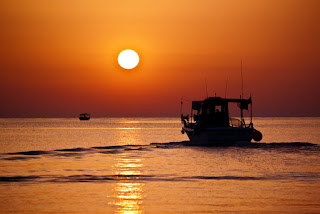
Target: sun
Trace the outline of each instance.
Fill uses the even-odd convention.
[[[125,69],[132,69],[136,67],[138,65],[139,61],[139,56],[135,51],[130,49],[125,49],[127,50],[123,50],[118,56],[118,62],[121,67]]]

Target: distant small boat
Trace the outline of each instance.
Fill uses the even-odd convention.
[[[224,99],[220,97],[210,97],[202,101],[192,101],[192,110],[196,111],[195,115],[191,116],[191,120],[189,123],[189,115],[185,116],[181,114],[181,120],[184,125],[182,129],[182,134],[186,133],[192,144],[213,145],[228,145],[241,142],[250,143],[252,139],[259,142],[262,138],[262,133],[253,128],[252,117],[252,102],[251,97],[248,99]],[[236,103],[241,111],[241,119],[230,118],[228,105],[230,103]],[[249,124],[246,124],[243,117],[243,110],[247,110],[251,103],[251,120]]]
[[[79,119],[82,120],[89,120],[90,118],[90,114],[86,113],[83,113],[79,115]]]

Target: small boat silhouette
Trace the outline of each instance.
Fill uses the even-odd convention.
[[[86,113],[83,113],[79,115],[79,119],[82,120],[89,120],[90,118],[90,114]]]

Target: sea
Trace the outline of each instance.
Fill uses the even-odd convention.
[[[93,118],[88,121],[81,121],[76,118],[30,118],[0,119],[0,213],[116,213],[127,214],[150,213],[320,213],[320,117],[305,118],[255,117],[253,121],[255,128],[262,132],[263,138],[261,142],[255,142],[251,144],[213,147],[190,146],[186,135],[181,133],[182,125],[179,118]]]

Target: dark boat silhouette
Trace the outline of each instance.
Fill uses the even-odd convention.
[[[182,129],[182,134],[186,133],[192,144],[221,145],[227,145],[235,143],[250,143],[252,139],[259,142],[262,138],[262,134],[258,130],[254,129],[252,121],[252,102],[251,97],[248,99],[226,99],[219,97],[209,97],[202,101],[192,101],[191,121],[189,123],[189,115],[185,116],[181,113],[181,120],[184,125]],[[237,103],[241,111],[241,119],[231,118],[229,115],[229,103]],[[248,110],[250,104],[251,106],[251,119],[249,124],[246,124],[243,115],[243,110]],[[192,115],[192,110],[196,110],[196,114]]]
[[[86,113],[83,113],[79,115],[79,119],[82,120],[89,120],[90,118],[90,114]]]

